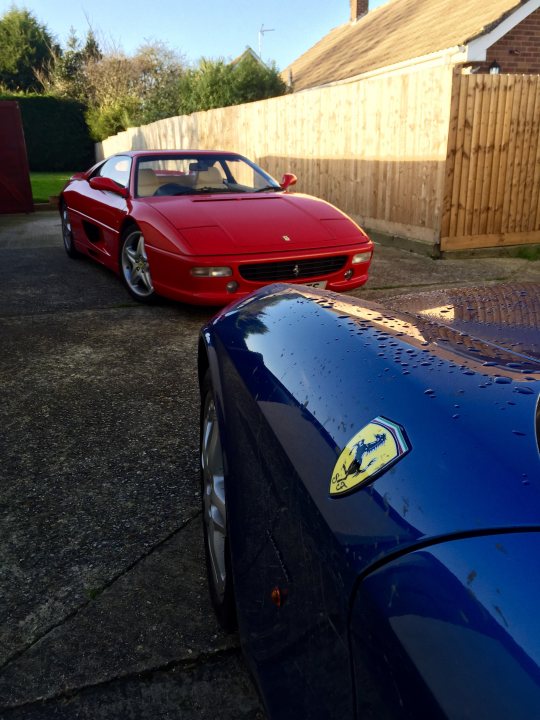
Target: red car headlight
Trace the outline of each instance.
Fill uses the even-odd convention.
[[[354,255],[352,259],[352,264],[358,264],[366,262],[370,262],[372,254],[371,250],[369,251],[361,252]]]
[[[231,267],[195,267],[190,270],[191,275],[195,277],[213,277],[211,278],[228,277],[233,274]]]

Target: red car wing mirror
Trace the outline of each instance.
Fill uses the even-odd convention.
[[[282,178],[280,185],[283,190],[287,191],[287,189],[297,183],[297,176],[292,173],[285,173]]]
[[[90,178],[89,183],[92,188],[97,190],[108,191],[112,192],[119,195],[125,199],[128,195],[128,190],[111,179],[105,177],[98,176]]]

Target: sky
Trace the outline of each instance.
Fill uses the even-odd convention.
[[[262,33],[262,57],[265,62],[274,61],[280,71],[312,46],[333,28],[348,21],[350,11],[349,0],[274,0],[270,3],[253,0],[130,0],[124,3],[117,0],[0,0],[0,16],[14,6],[30,10],[35,16],[63,46],[72,26],[80,38],[84,38],[90,25],[103,47],[114,47],[132,55],[139,46],[147,42],[162,41],[183,55],[188,62],[195,63],[202,57],[233,59],[238,56],[250,45],[258,54],[261,28],[268,31]],[[370,10],[382,4],[387,0],[370,0]]]

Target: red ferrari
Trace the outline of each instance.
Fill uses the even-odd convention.
[[[342,291],[354,289],[367,281],[373,246],[366,233],[347,216],[329,203],[313,197],[288,192],[297,179],[291,174],[285,174],[280,184],[249,160],[235,153],[212,151],[136,151],[115,155],[72,177],[63,190],[60,201],[64,247],[71,258],[86,254],[119,274],[132,297],[139,301],[149,301],[157,295],[192,304],[223,305],[269,283],[283,281]]]

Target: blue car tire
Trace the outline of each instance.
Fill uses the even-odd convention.
[[[220,625],[228,632],[236,628],[236,617],[227,521],[225,483],[225,467],[220,427],[215,398],[209,373],[207,373],[201,387],[200,450],[201,466],[201,490],[204,540],[209,589],[213,607]]]

